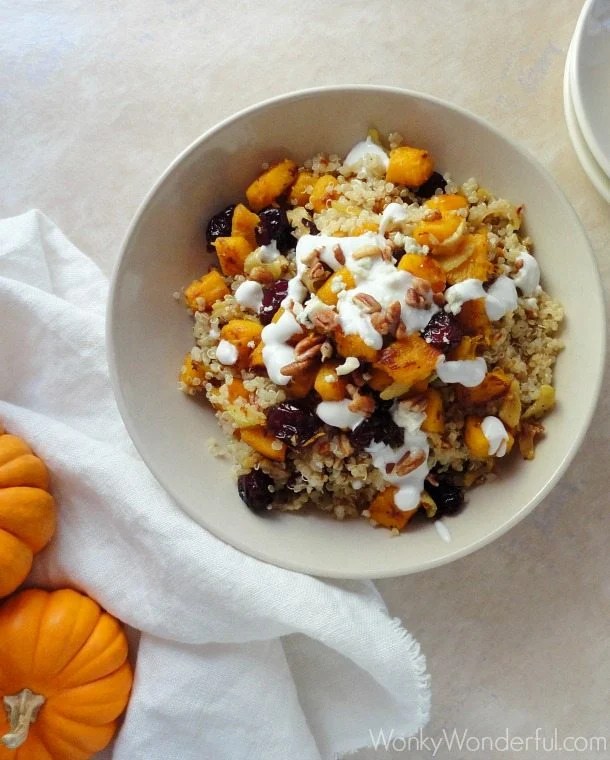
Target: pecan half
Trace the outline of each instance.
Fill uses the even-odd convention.
[[[370,314],[381,311],[382,307],[380,303],[371,295],[366,293],[358,293],[353,297],[353,301],[366,313]]]
[[[315,312],[310,318],[315,330],[323,334],[328,334],[335,330],[339,325],[338,315],[333,309],[325,309]]]
[[[332,249],[333,254],[338,264],[342,266],[344,265],[346,260],[343,250],[339,244],[336,244]]]
[[[407,475],[421,465],[425,461],[426,457],[425,453],[422,451],[418,451],[414,453],[407,451],[403,456],[396,464],[393,473],[400,477]]]
[[[317,352],[321,350],[321,345],[324,341],[324,337],[316,334],[309,334],[300,340],[296,345],[294,349],[296,358],[299,359],[303,358],[312,348],[317,348]]]
[[[281,368],[280,373],[285,376],[294,377],[309,369],[315,363],[315,355],[312,357],[306,357],[304,354],[300,359],[288,364]]]
[[[371,396],[363,395],[356,391],[353,396],[351,401],[348,405],[348,409],[353,412],[359,412],[367,416],[372,415],[375,410],[375,401]]]
[[[438,306],[444,306],[446,302],[446,299],[443,293],[434,293],[433,296],[433,302]]]
[[[411,307],[417,309],[425,309],[427,305],[425,296],[421,294],[413,287],[407,289],[405,300],[406,304]]]
[[[330,275],[330,271],[318,260],[313,263],[309,272],[309,277],[314,288],[316,291],[320,285],[323,284]]]

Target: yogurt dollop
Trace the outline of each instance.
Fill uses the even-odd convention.
[[[241,283],[235,292],[235,297],[238,303],[245,308],[258,312],[261,306],[263,297],[263,288],[259,282],[252,280],[246,280],[242,283]]]
[[[518,255],[516,261],[521,263],[520,268],[513,276],[513,280],[517,288],[519,288],[524,296],[533,296],[538,288],[540,280],[540,269],[537,261],[532,255],[525,251]]]
[[[238,356],[238,350],[233,344],[228,341],[223,339],[219,343],[216,350],[216,358],[222,365],[231,366],[237,362]]]
[[[338,401],[324,401],[318,404],[316,408],[316,414],[325,424],[345,430],[349,429],[353,430],[365,419],[365,415],[360,412],[353,412],[348,407],[351,402],[349,398]]]
[[[269,377],[276,385],[287,385],[292,377],[280,373],[283,367],[294,362],[296,358],[294,348],[287,343],[293,336],[302,332],[302,328],[297,322],[293,314],[286,310],[276,323],[271,323],[262,330],[261,336],[263,343],[263,360]]]
[[[501,420],[494,416],[486,416],[481,423],[481,429],[488,442],[489,455],[498,457],[502,457],[506,454],[509,437],[507,432]]]
[[[482,382],[485,377],[487,370],[487,366],[484,358],[480,357],[473,359],[450,361],[446,360],[445,356],[440,356],[436,365],[436,369],[439,379],[446,383],[458,383],[466,387],[476,387]]]
[[[373,142],[370,137],[365,140],[358,143],[350,150],[343,163],[344,169],[351,173],[357,174],[361,170],[376,176],[380,176],[384,175],[389,163],[389,157],[382,147]]]

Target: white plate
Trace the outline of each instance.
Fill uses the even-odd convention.
[[[570,82],[571,94],[575,113],[583,136],[591,152],[606,176],[610,177],[610,0],[587,0],[580,14],[573,37]]]
[[[567,55],[564,73],[563,93],[564,101],[564,111],[566,123],[572,144],[583,169],[596,189],[609,204],[610,202],[610,180],[596,160],[588,146],[582,133],[576,115],[572,98],[570,73],[572,68],[574,48],[572,42]]]

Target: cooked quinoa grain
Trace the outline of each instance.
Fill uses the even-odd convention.
[[[471,178],[461,183],[434,168],[433,157],[423,148],[408,145],[397,131],[383,142],[374,130],[346,156],[319,154],[299,165],[289,159],[265,167],[246,190],[249,205],[231,205],[207,221],[208,244],[219,264],[185,289],[184,299],[194,319],[194,344],[182,361],[179,389],[190,395],[204,394],[214,408],[226,442],[210,441],[212,454],[231,457],[241,499],[254,511],[314,509],[340,520],[359,517],[398,535],[418,512],[430,518],[454,514],[462,507],[466,490],[495,476],[497,460],[511,455],[533,460],[537,443],[544,434],[542,417],[554,408],[553,367],[563,344],[557,336],[563,319],[562,307],[543,290],[533,242],[522,231],[524,209],[494,195]]]

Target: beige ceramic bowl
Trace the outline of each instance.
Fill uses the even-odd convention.
[[[305,91],[280,97],[242,111],[207,132],[175,160],[143,202],[128,232],[113,278],[108,317],[108,345],[111,374],[120,411],[137,449],[156,477],[192,518],[221,539],[247,553],[273,564],[321,576],[351,578],[393,576],[423,570],[457,559],[494,540],[527,515],[555,485],[572,460],[592,417],[601,381],[605,343],[605,325],[601,287],[590,246],[575,213],[549,174],[518,146],[473,115],[432,98],[402,90],[369,86],[348,86]],[[438,169],[461,181],[473,176],[496,193],[526,206],[527,230],[534,239],[546,289],[563,303],[567,314],[563,336],[566,346],[558,361],[556,375],[558,406],[546,422],[548,432],[532,463],[513,458],[496,481],[469,492],[467,508],[457,517],[444,519],[453,539],[448,543],[440,539],[432,523],[424,524],[393,539],[386,530],[374,530],[364,521],[337,522],[321,516],[280,514],[257,517],[241,503],[228,464],[209,455],[206,440],[219,434],[212,410],[177,391],[177,371],[191,343],[191,318],[171,295],[206,270],[209,261],[201,242],[201,221],[242,196],[247,185],[257,174],[263,162],[289,157],[301,161],[321,150],[343,154],[374,125],[383,133],[400,131],[410,144],[426,147],[435,158]]]

